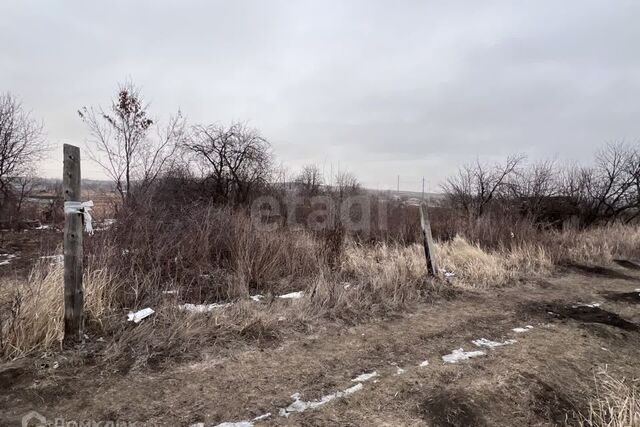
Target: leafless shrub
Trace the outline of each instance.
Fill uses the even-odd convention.
[[[508,192],[507,196],[515,200],[520,213],[530,217],[534,221],[541,219],[545,212],[549,201],[556,197],[559,193],[559,183],[557,179],[557,168],[554,161],[540,161],[523,167],[514,171],[508,182]]]
[[[506,184],[509,177],[524,160],[524,156],[509,156],[504,163],[491,166],[482,163],[478,160],[473,164],[465,165],[461,167],[456,175],[446,180],[443,189],[452,205],[463,212],[467,217],[476,219],[482,216],[493,201],[507,191]]]
[[[335,178],[335,184],[333,190],[336,194],[339,200],[342,200],[346,197],[357,195],[361,192],[361,186],[355,175],[350,172],[346,171],[342,171],[337,174]]]
[[[317,165],[305,165],[302,169],[294,181],[299,185],[301,195],[307,197],[312,197],[321,193],[322,187],[324,184],[324,180],[321,171]]]

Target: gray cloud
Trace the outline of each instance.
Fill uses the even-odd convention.
[[[25,105],[45,121],[49,139],[54,143],[73,142],[82,144],[87,134],[75,111],[82,105],[107,104],[119,82],[130,79],[142,87],[156,115],[163,118],[180,107],[192,122],[247,120],[271,140],[279,158],[292,169],[311,161],[355,172],[369,187],[392,188],[399,173],[405,189],[419,189],[422,176],[437,184],[459,164],[479,156],[492,160],[511,152],[524,152],[535,158],[557,157],[585,161],[605,141],[639,138],[640,58],[638,54],[640,3],[628,0],[619,2],[585,1],[486,2],[364,1],[255,1],[227,2],[187,1],[107,2],[3,2],[0,6],[0,30],[6,39],[1,49],[0,90],[9,90],[22,98]],[[43,175],[58,176],[60,170],[59,152],[41,166]],[[85,176],[100,177],[99,169],[85,162]]]

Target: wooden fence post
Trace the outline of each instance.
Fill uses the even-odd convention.
[[[438,270],[435,255],[435,250],[432,238],[430,223],[427,210],[427,205],[423,202],[420,206],[421,228],[422,228],[423,242],[426,260],[427,270],[428,274],[434,276],[438,275]]]
[[[83,216],[77,213],[69,213],[65,212],[64,242],[64,343],[69,344],[80,342],[83,337],[83,286],[82,282],[83,266]],[[64,144],[63,149],[63,185],[65,202],[72,201],[80,202],[81,198],[81,184],[80,151],[78,147]]]

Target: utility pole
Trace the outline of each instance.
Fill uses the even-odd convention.
[[[397,194],[399,195],[400,190],[399,189],[400,181],[400,177],[398,174],[397,179]]]
[[[425,179],[423,176],[422,181],[422,199],[424,202],[425,196]]]
[[[73,212],[68,212],[65,208],[64,241],[63,245],[64,255],[64,339],[65,345],[82,341],[83,333],[83,285],[82,281],[83,265],[83,216]],[[69,202],[81,202],[81,184],[80,151],[78,147],[64,144],[63,149],[63,185],[65,205]]]
[[[423,243],[426,261],[427,271],[428,275],[437,276],[439,271],[436,263],[434,243],[433,242],[431,228],[426,203],[422,202],[420,206],[420,216],[423,239]]]

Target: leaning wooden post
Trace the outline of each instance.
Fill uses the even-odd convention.
[[[64,242],[64,340],[65,344],[80,342],[83,337],[83,286],[82,282],[83,264],[83,216],[77,213],[69,212],[65,209]],[[81,183],[80,152],[79,148],[65,143],[63,149],[64,160],[63,165],[63,184],[65,205],[69,202],[81,202]]]
[[[423,242],[426,260],[427,270],[428,274],[434,276],[438,275],[438,270],[435,255],[435,251],[427,209],[427,205],[423,202],[420,206],[421,228],[422,228]]]

